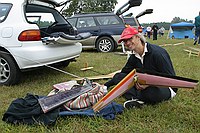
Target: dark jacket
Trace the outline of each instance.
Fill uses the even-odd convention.
[[[133,69],[140,68],[146,70],[148,70],[154,72],[162,73],[175,76],[175,72],[169,55],[166,50],[161,47],[160,47],[156,45],[147,43],[147,48],[148,52],[146,53],[145,54],[143,64],[142,64],[140,59],[138,59],[133,53],[130,57],[125,65],[122,69],[121,73],[125,73],[126,74],[130,73]],[[117,83],[119,81],[113,81],[117,79],[112,79],[112,80],[104,84],[107,85],[108,85],[108,87]],[[176,89],[172,89],[176,92],[178,90]]]
[[[16,124],[30,124],[28,125],[35,124],[41,124],[41,123],[45,125],[54,125],[59,115],[59,108],[57,108],[47,113],[43,113],[43,112],[38,101],[38,99],[43,96],[40,96],[31,94],[27,94],[25,98],[18,98],[13,101],[12,102],[7,110],[4,114],[2,120],[9,123]]]
[[[123,73],[127,73],[127,74],[131,72],[134,68],[141,68],[155,72],[163,73],[171,75],[175,75],[175,72],[169,55],[166,50],[156,45],[151,44],[147,43],[147,48],[148,52],[146,53],[145,54],[143,64],[141,63],[140,59],[139,59],[133,54],[131,55],[126,64],[123,68],[121,72]]]
[[[200,16],[196,16],[198,17],[195,17],[195,23],[194,23],[196,28],[200,27]]]

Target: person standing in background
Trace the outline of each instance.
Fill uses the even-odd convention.
[[[200,45],[200,11],[199,14],[196,18],[195,16],[195,23],[194,24],[196,28],[195,29],[195,37],[194,44],[195,46],[198,40],[198,44]]]
[[[162,37],[164,35],[165,29],[166,28],[162,27],[159,29],[160,35]]]
[[[151,34],[151,30],[152,30],[150,26],[149,25],[146,29],[147,33],[147,36],[150,40]]]
[[[157,35],[158,27],[156,23],[155,23],[152,28],[153,32],[153,40],[157,40]]]

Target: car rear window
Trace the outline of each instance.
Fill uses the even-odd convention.
[[[49,26],[55,22],[56,21],[53,16],[52,13],[38,13],[32,12],[34,13],[26,13],[27,18],[28,22],[35,23],[40,27],[45,27]]]
[[[0,3],[0,22],[3,22],[6,18],[7,17],[10,10],[12,6],[12,4],[6,3]]]
[[[123,18],[126,25],[127,24],[133,26],[138,26],[138,25],[135,20],[135,19],[131,17],[129,17],[125,18],[127,17]]]
[[[111,25],[120,24],[120,23],[116,17],[114,16],[99,16],[101,17],[96,17],[97,20],[100,25]]]
[[[66,20],[74,27],[76,27],[76,22],[77,18],[71,18]]]

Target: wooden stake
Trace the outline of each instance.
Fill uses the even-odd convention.
[[[175,46],[185,44],[185,42],[179,42],[181,43],[169,44],[163,44],[158,46],[171,46],[171,45]]]
[[[88,63],[87,62],[84,64],[84,68],[79,69],[83,71],[89,70],[94,68],[92,67],[88,67]]]

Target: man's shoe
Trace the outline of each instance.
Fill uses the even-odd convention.
[[[139,108],[143,106],[144,104],[144,102],[142,101],[137,100],[139,99],[131,99],[133,100],[129,100],[125,102],[124,103],[124,108],[130,109],[131,108]]]

